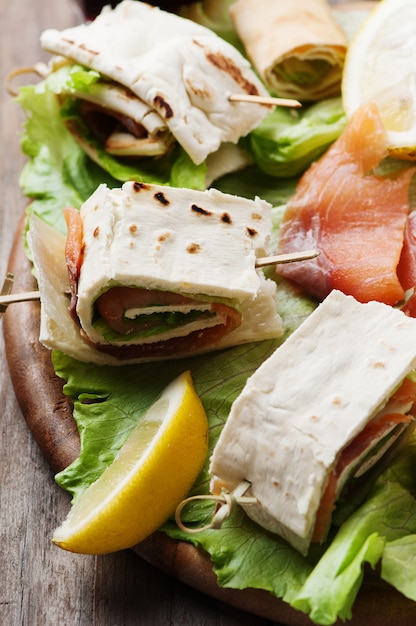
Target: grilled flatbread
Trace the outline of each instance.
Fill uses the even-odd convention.
[[[403,380],[416,366],[416,321],[398,310],[378,302],[362,304],[338,291],[334,291],[249,379],[240,396],[236,399],[211,459],[212,488],[215,492],[224,487],[231,492],[243,481],[251,483],[248,493],[257,499],[257,503],[244,505],[247,514],[265,528],[282,536],[303,553],[307,553],[311,541],[323,541],[328,529],[334,504],[344,497],[351,498],[350,484],[363,476],[368,485],[368,476],[414,425],[414,418],[410,415],[415,398],[416,383],[406,379],[407,390],[400,386]]]
[[[252,69],[249,62],[231,45],[205,27],[142,2],[126,0],[113,9],[106,7],[94,21],[61,31],[50,28],[41,34],[41,44],[45,50],[99,72],[103,77],[123,86],[159,115],[170,131],[196,164],[201,163],[224,142],[235,143],[258,125],[272,109],[267,105],[229,101],[229,95],[236,93],[259,95],[268,95],[267,91]]]
[[[267,255],[271,229],[270,204],[258,199],[252,201],[211,190],[206,192],[127,182],[122,188],[109,190],[104,184],[83,204],[79,218],[82,222],[82,257],[74,280],[69,281],[67,273],[68,241],[55,237],[53,246],[49,246],[47,226],[35,216],[31,218],[30,241],[41,294],[41,342],[51,348],[59,349],[79,359],[101,363],[139,362],[202,353],[228,346],[280,336],[283,322],[277,312],[276,285],[255,267],[257,257]],[[68,294],[73,294],[71,319]]]

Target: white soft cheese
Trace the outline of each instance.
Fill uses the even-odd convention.
[[[333,291],[315,311],[248,380],[240,396],[236,399],[211,459],[210,471],[214,477],[213,483],[225,484],[231,491],[244,479],[251,483],[250,492],[257,498],[258,504],[245,506],[247,514],[264,527],[283,536],[302,552],[307,552],[326,480],[341,450],[359,434],[404,378],[416,365],[416,320],[408,317],[398,310],[377,302],[362,304],[338,291]]]
[[[270,113],[271,107],[258,104],[228,101],[232,93],[256,93],[267,96],[267,92],[247,61],[236,49],[209,29],[194,22],[141,2],[126,0],[112,10],[107,6],[93,22],[62,30],[48,29],[41,34],[41,44],[44,49],[72,60],[97,71],[128,88],[162,116],[174,136],[196,163],[202,163],[210,153],[215,152],[222,142],[236,142],[259,124]]]

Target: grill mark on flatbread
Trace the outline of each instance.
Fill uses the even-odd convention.
[[[196,40],[193,40],[193,43],[204,49],[206,58],[208,61],[218,69],[229,75],[245,92],[251,95],[259,95],[257,87],[244,77],[239,67],[228,57],[219,52],[214,53],[208,50]]]
[[[166,206],[167,206],[171,203],[170,202],[162,192],[159,192],[154,194],[154,198],[163,205]]]
[[[139,192],[143,190],[148,190],[151,188],[150,185],[141,182],[137,182],[137,181],[133,183],[133,188],[135,192]]]
[[[69,44],[71,46],[75,46],[76,44],[74,40],[66,38],[63,37],[63,42],[65,42]]]
[[[202,208],[195,204],[192,204],[191,207],[191,211],[192,211],[200,215],[209,216],[213,215],[212,214],[211,212],[207,210]]]
[[[89,48],[84,44],[80,44],[78,47],[83,50],[92,55],[97,55],[97,57],[100,53],[99,51]]]
[[[211,92],[206,88],[202,88],[198,86],[192,81],[188,79],[187,79],[183,82],[185,82],[189,89],[193,93],[197,96],[202,99],[212,99],[213,96]]]
[[[223,223],[232,224],[232,220],[230,215],[228,213],[224,213],[220,218]]]
[[[254,228],[250,227],[246,227],[246,233],[247,233],[249,237],[254,237],[259,233]]]
[[[197,243],[191,243],[186,249],[188,253],[193,254],[195,254],[199,252],[200,250],[200,245]]]
[[[158,241],[159,243],[163,243],[168,240],[171,236],[171,234],[169,231],[158,236]]]
[[[174,115],[173,111],[169,103],[160,95],[156,95],[153,100],[153,104],[160,114],[164,119],[171,119]]]

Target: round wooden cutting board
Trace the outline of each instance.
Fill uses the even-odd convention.
[[[79,455],[79,436],[72,414],[71,402],[62,394],[62,381],[55,375],[50,356],[50,352],[41,346],[38,340],[39,333],[40,303],[34,301],[12,304],[4,315],[4,331],[7,360],[16,395],[30,431],[53,470],[58,472],[68,465]],[[308,617],[294,610],[267,592],[259,590],[236,590],[219,588],[208,557],[190,544],[173,540],[161,533],[156,533],[133,549],[138,555],[168,574],[210,596],[250,613],[291,626],[305,626],[313,624]],[[366,577],[354,607],[352,620],[346,623],[352,626],[368,626],[373,623],[379,626],[414,626],[416,622],[416,603],[412,602],[381,581],[374,573],[370,572]],[[36,284],[31,273],[31,267],[25,255],[22,244],[23,220],[16,234],[9,262],[9,271],[15,275],[14,293],[36,290]]]

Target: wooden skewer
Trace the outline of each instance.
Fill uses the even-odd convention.
[[[275,106],[292,107],[301,107],[302,105],[298,100],[292,99],[281,98],[275,97],[259,96],[247,94],[233,94],[229,96],[229,100],[237,102],[248,102]]]
[[[16,294],[0,295],[0,305],[6,306],[10,304],[20,302],[27,301],[40,300],[40,291],[31,291],[33,292],[18,293]]]
[[[4,282],[0,297],[0,315],[4,312],[9,304],[27,301],[40,300],[40,291],[34,291],[14,294],[10,293],[13,283],[13,275],[8,274]],[[315,250],[308,250],[294,253],[290,253],[267,257],[258,258],[255,265],[258,268],[267,266],[306,260],[314,258],[319,255],[319,251]]]
[[[274,256],[267,257],[263,257],[256,260],[256,268],[264,267],[270,265],[275,265],[294,262],[298,261],[302,261],[312,259],[319,256],[320,252],[317,250],[308,250],[306,251],[302,251],[291,253],[282,254]]]
[[[11,96],[15,97],[18,95],[18,91],[12,87],[12,81],[17,77],[22,75],[31,74],[35,74],[41,78],[45,78],[48,74],[50,70],[46,64],[42,62],[38,62],[31,66],[20,67],[12,70],[6,77],[6,87],[7,91]]]
[[[14,278],[13,274],[9,273],[7,273],[6,277],[3,283],[1,291],[1,295],[0,298],[2,296],[6,297],[11,292],[13,285]],[[7,305],[4,305],[0,304],[0,316],[1,318],[7,308]]]

